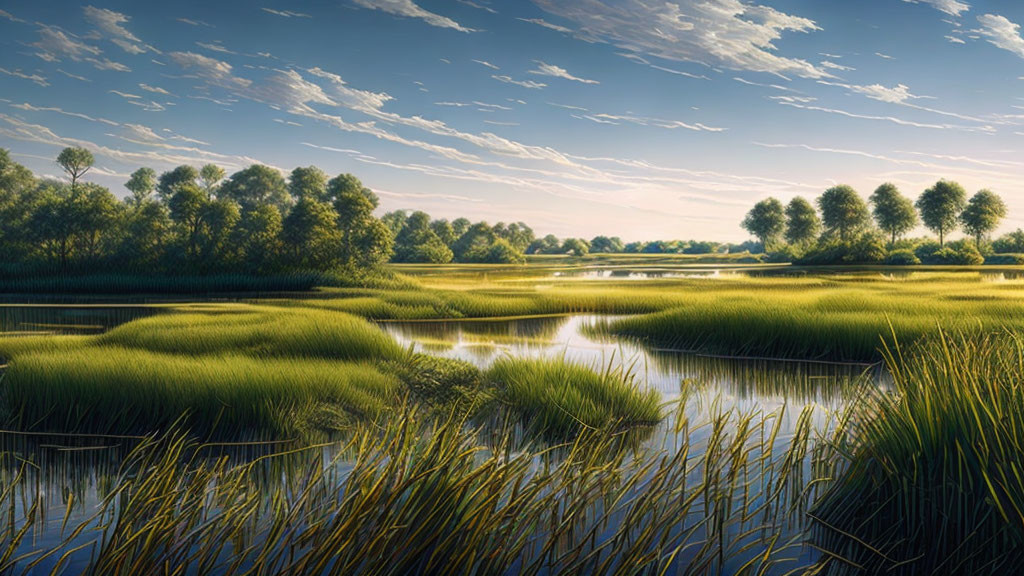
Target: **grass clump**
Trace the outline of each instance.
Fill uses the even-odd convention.
[[[897,394],[879,393],[858,419],[847,472],[812,512],[817,522],[817,543],[830,553],[832,573],[941,574],[975,574],[1017,570],[1024,557],[1024,342],[1018,334],[999,333],[980,336],[942,336],[904,356],[899,347],[887,352],[887,361]]]
[[[193,358],[123,348],[86,346],[73,350],[33,353],[16,356],[4,377],[4,406],[9,419],[19,423],[18,429],[37,431],[107,433],[113,434],[142,433],[166,429],[181,417],[193,432],[236,437],[287,437],[319,425],[340,424],[350,418],[376,419],[396,403],[401,393],[399,381],[370,366],[332,361],[288,358],[260,359],[234,355]]]
[[[496,387],[497,396],[534,429],[548,436],[571,437],[586,429],[616,430],[654,424],[661,420],[660,395],[654,389],[644,389],[631,374],[619,368],[609,368],[602,372],[597,372],[583,365],[557,358],[520,359],[506,358],[497,361],[486,373],[485,377],[490,384]]]

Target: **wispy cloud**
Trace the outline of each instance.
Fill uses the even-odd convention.
[[[586,84],[599,84],[600,82],[575,76],[571,74],[564,68],[541,61],[537,61],[537,68],[528,72],[531,74],[547,76],[559,78]]]
[[[974,32],[984,37],[992,44],[1024,59],[1024,39],[1020,34],[1020,25],[1011,21],[1004,16],[992,14],[985,14],[977,17],[981,27]]]
[[[552,30],[566,34],[571,34],[573,31],[569,28],[548,22],[541,18],[534,18],[530,19],[524,18],[517,18],[517,20],[533,24]]]
[[[527,80],[517,80],[507,75],[492,75],[493,79],[506,83],[515,85],[530,89],[544,89],[548,84]]]
[[[452,29],[462,32],[474,32],[475,30],[463,26],[449,18],[423,9],[411,0],[353,0],[356,5],[366,8],[380,11],[399,16],[420,19],[432,26]]]
[[[262,7],[261,10],[267,13],[282,17],[289,18],[312,18],[312,16],[308,14],[304,13],[287,10],[278,10],[266,7]]]
[[[500,70],[500,67],[490,62],[481,60],[473,59],[472,61],[476,63],[491,69],[496,70]]]
[[[959,16],[970,9],[970,4],[956,0],[902,0],[905,2],[917,4],[927,4],[940,11],[952,16]]]
[[[154,49],[142,43],[140,39],[124,27],[131,19],[124,14],[107,9],[99,8],[90,5],[83,8],[85,18],[98,29],[101,35],[130,54],[140,54]]]
[[[0,74],[4,74],[10,76],[19,78],[31,81],[40,86],[47,87],[50,85],[46,78],[38,74],[29,74],[16,69],[17,70],[11,70],[4,68],[0,68]]]

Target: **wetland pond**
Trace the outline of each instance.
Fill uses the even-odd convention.
[[[749,458],[755,462],[763,456],[782,460],[795,437],[805,433],[813,448],[805,448],[795,466],[806,481],[812,477],[814,444],[834,427],[837,417],[864,384],[882,385],[881,368],[870,365],[715,357],[677,351],[653,350],[634,342],[602,336],[595,327],[615,317],[588,315],[572,315],[501,320],[477,320],[378,322],[379,326],[405,347],[433,355],[464,360],[484,370],[501,357],[563,357],[601,370],[620,368],[633,376],[639,384],[655,388],[665,401],[667,417],[641,439],[638,453],[664,454],[679,450],[684,443],[696,459],[724,426],[726,433],[750,414],[761,430],[751,435]],[[67,543],[65,526],[94,523],[93,512],[106,495],[106,486],[133,442],[129,439],[36,438],[0,433],[0,483],[8,487],[16,478],[22,492],[14,509],[19,516],[37,506],[38,521],[16,550],[20,554],[61,545],[67,551],[96,537],[87,529]],[[8,307],[0,309],[0,328],[3,332],[96,333],[157,311],[142,307]],[[802,508],[796,505],[786,521],[775,518],[779,542],[791,542],[790,560],[765,572],[783,574],[797,565],[809,565],[820,557],[815,547],[805,544],[808,525]],[[752,527],[766,518],[755,514],[723,529],[733,539],[734,555],[718,564],[725,574],[765,552]],[[338,472],[339,484],[344,482],[347,460],[334,458],[329,447],[315,455]],[[65,560],[72,574],[89,565],[88,545]],[[744,487],[743,504],[755,510],[766,497]],[[47,573],[57,565],[59,553],[33,567],[40,573]],[[614,523],[626,521],[623,512],[606,517],[608,535],[614,532]],[[681,553],[673,563],[678,569],[694,558],[691,552]],[[267,479],[283,475],[271,458],[267,465]],[[700,525],[706,512],[691,512],[694,525]],[[230,453],[231,459],[253,458],[253,454]],[[708,425],[717,418],[724,425]],[[711,531],[703,527],[695,534]]]

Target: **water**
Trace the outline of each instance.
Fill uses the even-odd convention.
[[[703,423],[722,413],[770,415],[779,423],[779,436],[771,448],[783,452],[797,430],[802,411],[810,410],[813,434],[825,434],[834,421],[833,416],[850,402],[852,392],[866,379],[878,379],[877,369],[868,366],[717,357],[673,351],[649,349],[635,342],[602,337],[594,327],[615,317],[588,315],[579,315],[494,321],[381,322],[381,327],[404,346],[439,356],[464,360],[484,370],[500,357],[562,357],[601,369],[611,366],[624,368],[661,394],[666,404],[667,418],[643,438],[641,450],[673,451],[688,441],[694,454],[705,452],[712,428],[690,425],[685,435],[678,425],[683,418],[690,423]],[[0,486],[7,486],[28,457],[34,464],[23,483],[29,495],[17,508],[21,515],[35,498],[39,505],[40,520],[18,552],[58,546],[69,499],[75,503],[68,525],[91,521],[91,515],[105,493],[107,483],[134,442],[130,439],[30,438],[0,433]],[[143,315],[154,313],[153,309],[126,307],[42,307],[2,309],[0,328],[6,332],[36,331],[70,333],[96,333]],[[805,525],[799,518],[793,525],[779,527],[784,539],[800,538]],[[804,545],[797,552],[800,562],[813,562],[819,553]],[[75,574],[88,564],[87,556],[75,555],[70,564]],[[761,549],[755,546],[729,563],[738,565],[759,553]],[[54,564],[56,557],[38,567],[46,573]],[[810,474],[809,459],[799,466],[803,474]],[[281,477],[269,462],[267,477]],[[233,454],[240,462],[259,454]]]
[[[143,306],[120,305],[116,306],[89,305],[41,304],[39,305],[0,305],[0,335],[41,334],[95,334],[104,332],[123,323],[162,312],[159,308]]]

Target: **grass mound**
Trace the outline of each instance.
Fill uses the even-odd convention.
[[[548,436],[570,437],[585,429],[619,429],[658,423],[661,419],[660,396],[655,390],[643,389],[630,374],[612,368],[599,373],[585,366],[562,359],[518,359],[506,358],[498,361],[486,372],[485,379],[497,388],[497,396],[534,429]]]
[[[332,361],[288,358],[258,359],[238,355],[191,357],[107,346],[83,346],[76,349],[35,352],[16,356],[3,379],[5,406],[8,418],[20,424],[19,428],[36,431],[80,432],[121,434],[142,433],[165,429],[181,417],[194,433],[213,433],[218,436],[288,437],[304,428],[351,417],[375,419],[396,403],[401,393],[398,380],[370,366]]]
[[[853,437],[852,456],[846,473],[812,512],[818,523],[818,544],[833,554],[832,573],[941,574],[975,574],[1017,570],[1024,559],[1024,344],[1019,335],[1002,333],[988,336],[944,336],[904,357],[898,349],[886,356],[898,394],[878,394],[873,412],[861,418]]]

